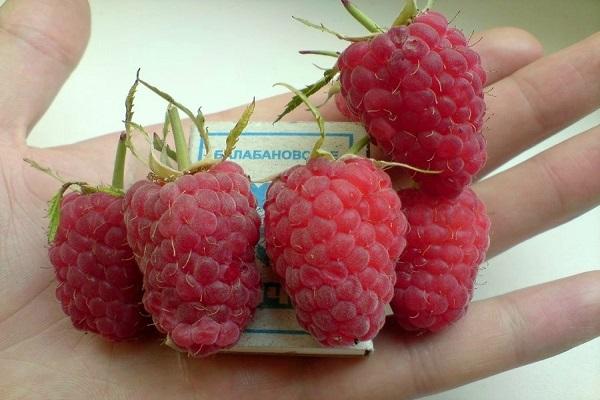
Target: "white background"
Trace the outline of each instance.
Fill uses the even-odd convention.
[[[350,34],[363,34],[362,29],[344,11],[337,0],[208,1],[176,0],[172,1],[92,0],[92,35],[90,44],[81,63],[47,113],[35,128],[29,139],[30,144],[43,147],[73,142],[122,129],[123,100],[138,67],[142,68],[143,77],[161,87],[192,108],[202,105],[206,114],[248,102],[254,95],[258,100],[284,91],[280,88],[271,88],[272,83],[283,80],[297,86],[314,81],[319,73],[310,63],[315,62],[327,65],[331,60],[297,55],[297,49],[342,49],[344,44],[325,34],[310,30],[291,20],[291,15],[301,16]],[[538,236],[489,261],[479,276],[476,297],[480,299],[600,267],[600,207],[575,220]],[[439,0],[436,8],[451,17],[461,10],[453,23],[468,33],[496,26],[513,25],[527,29],[538,35],[548,54],[569,45],[600,29],[600,0],[553,1],[459,1]],[[428,399],[600,399],[600,338],[548,360],[510,371]],[[357,5],[383,25],[390,23],[402,1],[378,1],[356,0]],[[596,112],[515,160],[522,160],[600,122],[600,111]],[[136,121],[145,124],[160,122],[165,105],[146,96],[137,102]]]

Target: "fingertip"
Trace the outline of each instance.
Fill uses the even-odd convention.
[[[544,56],[544,50],[542,44],[534,35],[527,31],[520,28],[512,27],[498,27],[477,34],[472,40],[474,50],[478,51],[481,57],[483,66],[488,75],[487,85],[491,84],[511,74],[521,68]]]

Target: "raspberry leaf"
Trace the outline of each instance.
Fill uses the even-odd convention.
[[[247,106],[242,115],[236,124],[231,130],[228,135],[226,139],[226,147],[222,159],[223,161],[227,159],[232,153],[243,131],[247,126],[255,108],[255,100],[253,97],[251,104]]]

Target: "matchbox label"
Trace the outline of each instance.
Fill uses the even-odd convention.
[[[262,276],[263,297],[252,324],[247,328],[236,346],[225,352],[242,353],[275,353],[279,354],[359,356],[367,354],[373,350],[372,342],[363,342],[351,347],[339,348],[329,348],[323,347],[298,325],[290,300],[270,266],[265,250],[264,233],[261,226],[261,238],[257,247],[257,260]],[[263,181],[295,165],[306,163],[313,147],[320,135],[316,122],[280,123],[274,125],[269,122],[256,122],[248,124],[229,159],[240,164],[253,181]],[[367,134],[361,125],[352,123],[325,123],[325,129],[327,136],[323,148],[337,157],[345,153],[358,140]],[[226,137],[235,124],[231,122],[206,123],[211,139],[211,154],[214,159],[222,158]],[[259,215],[264,218],[263,207],[270,182],[253,183],[252,190],[257,200]],[[197,160],[205,157],[204,144],[201,140],[193,143],[193,154],[197,154]],[[365,150],[360,154],[365,155]]]
[[[250,123],[240,137],[235,149],[229,159],[240,164],[252,180],[260,180],[298,164],[305,163],[308,159],[314,144],[321,135],[315,122],[307,123],[302,123],[279,123],[275,125],[268,123]],[[329,151],[336,157],[346,152],[356,141],[366,134],[361,125],[350,123],[332,123],[326,125],[327,137],[322,148]],[[211,140],[211,153],[213,158],[218,159],[222,157],[225,146],[225,141],[230,129],[235,125],[231,123],[213,123],[207,124]],[[205,150],[202,139],[197,145],[198,160],[204,158]]]

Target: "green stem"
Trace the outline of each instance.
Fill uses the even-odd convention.
[[[124,132],[122,132],[119,137],[115,159],[113,172],[112,183],[112,187],[119,189],[124,189],[124,173],[126,156],[127,148],[127,134]]]
[[[301,50],[300,49],[299,54],[307,55],[305,54],[318,55],[328,56],[330,57],[337,58],[339,57],[341,53],[336,51],[316,50]]]
[[[355,143],[353,145],[347,152],[347,154],[351,154],[356,155],[366,146],[368,145],[369,141],[369,136],[365,135]]]
[[[348,0],[342,0],[342,3],[346,10],[362,25],[371,33],[379,33],[383,32],[383,29],[377,25],[374,21],[360,10]]]
[[[393,23],[392,26],[399,26],[408,25],[411,20],[417,15],[418,11],[417,0],[405,0],[405,5],[398,16]]]
[[[173,133],[174,137],[176,154],[178,169],[183,170],[187,169],[191,163],[188,150],[183,128],[179,114],[177,106],[171,105],[168,110],[169,118]]]

